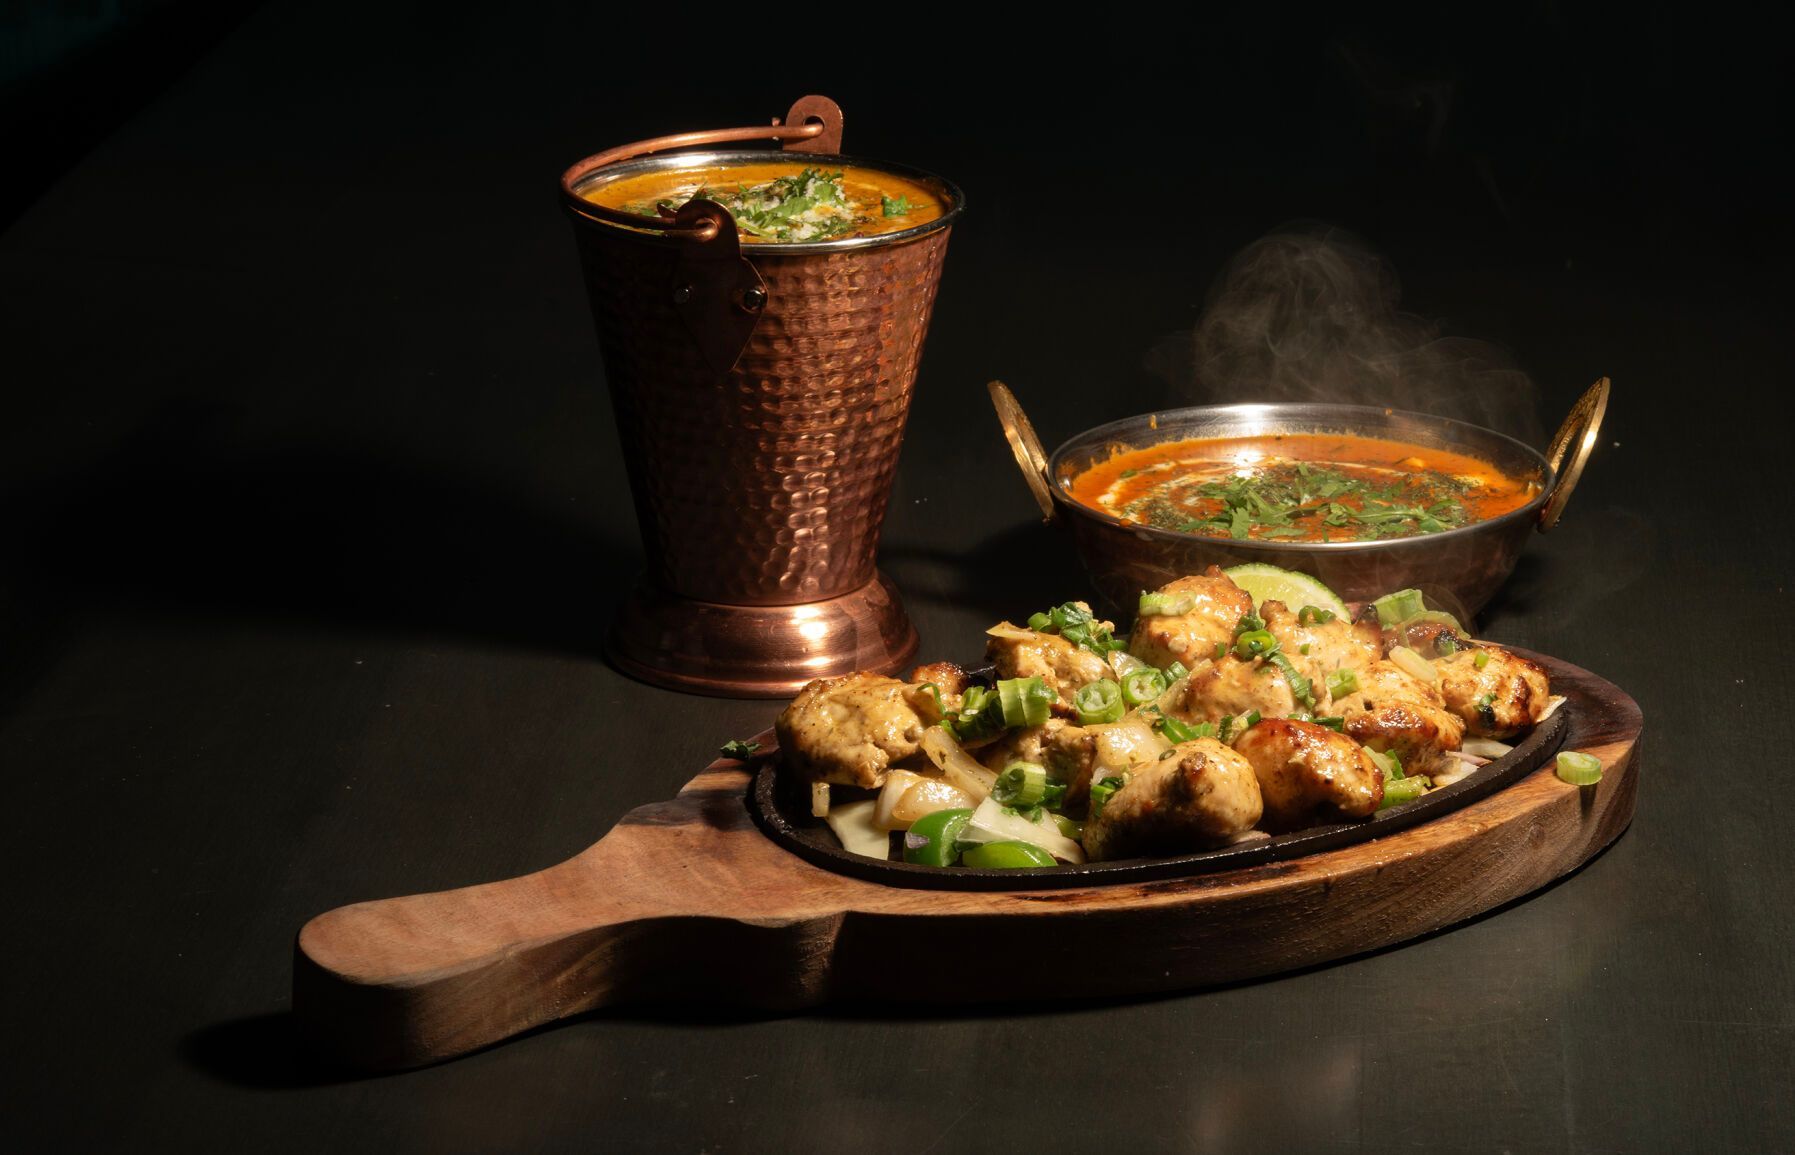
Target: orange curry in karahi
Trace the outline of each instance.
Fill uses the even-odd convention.
[[[1201,536],[1290,542],[1355,542],[1430,534],[1494,518],[1523,506],[1540,492],[1539,479],[1511,477],[1484,460],[1455,452],[1403,442],[1334,433],[1299,433],[1179,441],[1118,453],[1072,477],[1067,490],[1078,502],[1127,522]]]
[[[583,197],[602,206],[646,216],[671,215],[691,199],[708,199],[728,210],[747,243],[805,243],[898,232],[938,219],[946,209],[941,198],[923,184],[891,173],[859,166],[810,167],[788,162],[686,168],[649,172],[605,182],[580,190]]]

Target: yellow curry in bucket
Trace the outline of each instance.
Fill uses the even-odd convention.
[[[601,206],[645,216],[669,215],[693,198],[715,201],[730,212],[745,243],[805,243],[895,233],[937,220],[946,209],[938,193],[916,181],[864,166],[818,166],[787,162],[684,168],[643,173],[582,188],[579,195]]]
[[[1538,480],[1511,477],[1483,459],[1451,451],[1391,440],[1341,434],[1272,434],[1248,437],[1191,439],[1120,452],[1072,477],[1067,490],[1075,501],[1127,522],[1201,536],[1303,543],[1370,541],[1434,533],[1499,517],[1523,506],[1540,492]]]

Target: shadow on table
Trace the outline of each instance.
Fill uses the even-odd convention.
[[[802,1017],[876,1023],[929,1019],[948,1022],[1098,1012],[1122,1006],[1150,1004],[1300,977],[1353,961],[1381,956],[1480,923],[1554,890],[1602,858],[1626,836],[1621,837],[1564,876],[1531,893],[1447,927],[1399,943],[1293,970],[1199,989],[1133,995],[1020,1001],[989,1000],[975,1005],[941,1005],[848,1000],[797,1012],[780,1012],[694,1002],[647,1004],[604,1009],[545,1024],[480,1049],[489,1050],[577,1024],[628,1023],[704,1030]],[[187,1064],[216,1080],[235,1086],[267,1090],[298,1089],[390,1076],[405,1072],[362,1072],[328,1063],[306,1052],[291,1014],[283,1012],[221,1022],[194,1031],[181,1042],[180,1055]]]
[[[278,1012],[222,1022],[196,1030],[181,1040],[180,1056],[188,1065],[223,1083],[246,1088],[276,1090],[324,1086],[355,1079],[355,1075],[330,1067],[309,1054],[300,1043],[291,1012]]]
[[[8,507],[29,511],[9,536],[9,553],[0,563],[0,634],[10,658],[0,680],[0,708],[42,673],[30,655],[53,655],[61,626],[84,614],[293,620],[390,635],[468,637],[574,654],[598,654],[610,614],[639,569],[636,544],[615,540],[572,510],[545,508],[541,495],[440,462],[382,455],[382,446],[289,441],[270,448],[246,447],[225,428],[227,414],[205,406],[166,406],[121,442],[111,455],[73,477],[32,479],[1,498]]]

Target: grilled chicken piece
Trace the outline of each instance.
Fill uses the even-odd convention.
[[[1298,614],[1275,599],[1263,602],[1260,613],[1268,630],[1279,640],[1281,650],[1297,668],[1314,682],[1318,708],[1324,704],[1327,674],[1340,669],[1361,670],[1385,656],[1379,629],[1372,623],[1355,623],[1341,616],[1325,623],[1298,624]]]
[[[1311,711],[1295,697],[1282,669],[1262,658],[1246,661],[1231,654],[1218,661],[1199,661],[1181,685],[1175,685],[1159,703],[1163,712],[1188,722],[1217,721],[1225,716],[1241,717],[1256,709],[1266,718]],[[1318,702],[1325,700],[1326,688],[1323,683],[1315,693]]]
[[[925,723],[906,697],[911,688],[895,679],[866,672],[809,682],[776,721],[775,729],[785,763],[807,780],[871,788],[881,786],[891,765],[918,752]]]
[[[965,689],[972,684],[971,675],[957,664],[944,661],[916,667],[909,676],[910,690],[905,697],[927,724],[940,723],[944,714],[958,712]],[[922,690],[924,684],[935,684],[939,697],[939,709],[934,696]]]
[[[1103,659],[1055,634],[1029,630],[1004,623],[1003,629],[1022,636],[989,636],[985,655],[995,665],[999,679],[1039,677],[1057,694],[1057,711],[1067,714],[1073,713],[1072,699],[1078,690],[1091,683],[1112,675],[1110,667]]]
[[[1043,765],[1051,778],[1070,783],[1074,793],[1086,788],[1097,757],[1096,737],[1091,731],[1054,717],[1043,725],[1016,730],[977,752],[978,760],[988,768],[1000,772],[1012,761],[1020,760]]]
[[[1144,855],[1176,853],[1223,845],[1259,822],[1262,807],[1259,784],[1251,765],[1239,754],[1214,739],[1203,738],[1178,745],[1167,757],[1132,770],[1128,782],[1110,797],[1100,814],[1086,822],[1083,833],[1084,848],[1092,861]]]
[[[1226,577],[1218,567],[1212,566],[1202,575],[1179,578],[1160,588],[1159,593],[1175,596],[1188,596],[1194,599],[1194,607],[1184,614],[1143,616],[1137,619],[1129,647],[1131,655],[1162,670],[1179,661],[1191,668],[1198,660],[1212,658],[1218,642],[1232,645],[1239,618],[1252,613],[1252,598]]]
[[[1441,676],[1444,705],[1464,722],[1468,735],[1507,740],[1530,728],[1543,718],[1551,696],[1547,674],[1539,665],[1494,645],[1481,645],[1474,649],[1462,649],[1432,664]],[[1488,657],[1482,670],[1475,665],[1479,653]]]
[[[1364,818],[1375,812],[1383,798],[1384,778],[1382,770],[1356,741],[1328,728],[1308,722],[1267,718],[1248,730],[1236,741],[1234,749],[1247,760],[1255,772],[1262,797],[1265,828],[1274,831],[1293,830],[1340,818]]]
[[[1395,751],[1406,773],[1430,775],[1442,768],[1449,752],[1461,746],[1465,727],[1460,717],[1448,710],[1438,688],[1414,678],[1390,661],[1381,660],[1358,672],[1359,688],[1331,706],[1344,720],[1345,733],[1355,740],[1380,752]]]

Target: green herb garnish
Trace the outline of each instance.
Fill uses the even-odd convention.
[[[720,752],[723,757],[741,760],[746,760],[752,757],[760,747],[760,743],[746,740],[731,740],[724,743],[720,748]]]

